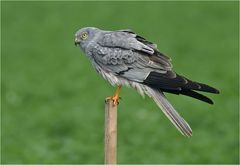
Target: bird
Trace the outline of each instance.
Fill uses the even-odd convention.
[[[191,80],[176,73],[173,69],[171,62],[171,58],[167,56],[159,51],[156,44],[142,37],[133,31],[128,29],[110,31],[104,30],[94,27],[84,27],[75,32],[75,45],[79,47],[87,57],[97,72],[113,86],[117,86],[117,89],[113,96],[107,97],[106,100],[112,100],[114,105],[117,105],[119,101],[119,94],[122,86],[132,87],[138,91],[141,96],[147,95],[152,98],[165,115],[182,134],[188,137],[192,136],[192,130],[188,123],[184,120],[167,99],[164,93],[168,93],[188,96],[213,105],[213,100],[196,91],[206,92],[216,94],[220,91],[208,85]]]

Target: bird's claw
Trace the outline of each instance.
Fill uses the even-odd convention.
[[[115,96],[110,96],[105,99],[105,102],[109,101],[109,100],[113,101],[113,105],[115,106],[119,104],[119,100],[122,98],[117,95],[113,95]]]

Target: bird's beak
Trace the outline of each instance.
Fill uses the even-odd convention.
[[[76,37],[74,43],[75,43],[75,47],[76,46],[80,45],[80,42]]]

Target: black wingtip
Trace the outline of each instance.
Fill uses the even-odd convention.
[[[219,94],[220,92],[218,89],[208,86],[208,90],[203,92],[209,92],[215,94]]]
[[[216,89],[215,90],[215,94],[220,94],[220,91]]]
[[[196,99],[200,100],[209,104],[212,104],[213,106],[214,103],[211,99],[206,96],[203,95],[194,91],[190,90],[184,90],[179,93],[181,94],[192,97]]]
[[[196,84],[200,85],[200,89],[194,89],[192,90],[204,91],[202,92],[207,92],[215,94],[219,94],[221,92],[219,90],[208,85],[201,83],[195,82],[193,83],[198,83]]]
[[[206,102],[212,105],[214,105],[214,102],[210,99],[211,100],[208,102]]]

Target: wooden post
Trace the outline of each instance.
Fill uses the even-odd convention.
[[[117,105],[114,105],[112,100],[110,99],[105,102],[105,165],[109,165],[110,164],[115,165],[117,161]]]

